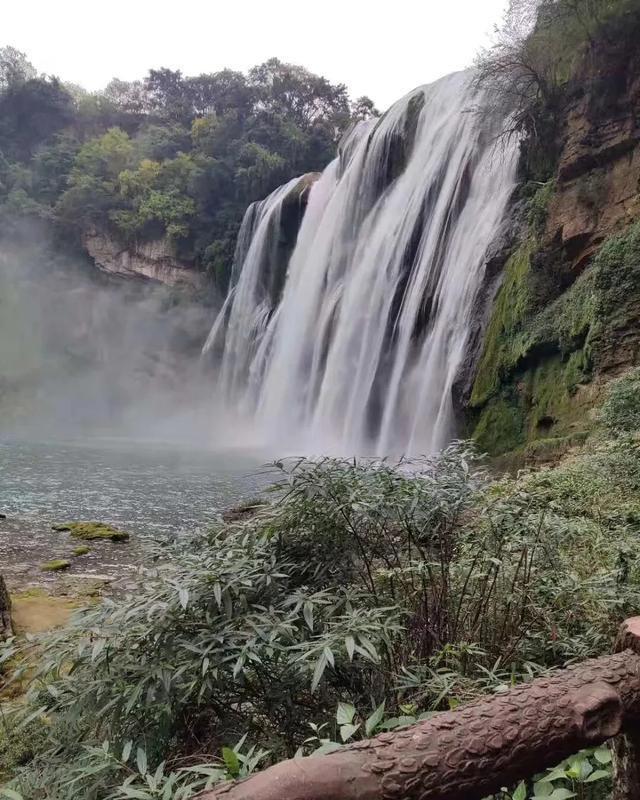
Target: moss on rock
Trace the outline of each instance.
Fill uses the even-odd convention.
[[[43,571],[62,571],[68,569],[71,565],[71,561],[64,559],[55,559],[48,562],[42,564],[40,568]]]
[[[529,345],[528,337],[524,328],[524,324],[530,303],[527,280],[530,269],[532,245],[528,242],[521,245],[507,261],[504,278],[485,337],[485,345],[474,384],[470,401],[472,406],[480,406],[487,402],[500,388],[504,378],[526,353]]]
[[[638,362],[640,358],[640,223],[636,223],[623,235],[613,237],[602,246],[589,267],[549,304],[539,290],[550,264],[539,266],[545,255],[536,252],[535,239],[532,235],[516,249],[506,264],[504,280],[495,303],[469,404],[473,435],[481,448],[493,456],[521,448],[539,439],[555,440],[581,432],[586,433],[592,426],[590,411],[598,393],[585,394],[584,389],[596,374],[610,373]]]
[[[79,557],[90,553],[91,552],[90,548],[85,545],[77,546],[72,552],[73,557]]]
[[[52,526],[53,531],[69,532],[72,537],[84,540],[97,540],[104,539],[114,541],[125,541],[129,539],[129,533],[117,529],[107,524],[99,522],[66,522],[68,523],[56,524]]]

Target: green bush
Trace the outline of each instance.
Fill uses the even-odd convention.
[[[601,409],[601,418],[605,425],[615,434],[628,434],[640,430],[640,369],[634,369],[626,375],[614,382]]]
[[[45,789],[55,800],[119,798],[185,798],[208,783],[243,774],[271,762],[412,721],[424,713],[447,708],[572,660],[607,652],[618,622],[640,605],[640,564],[635,544],[640,516],[633,486],[613,486],[608,471],[621,466],[619,450],[606,440],[596,453],[558,469],[492,483],[479,469],[472,449],[455,443],[434,460],[395,464],[333,460],[278,463],[275,501],[251,515],[199,536],[157,547],[158,566],[145,572],[135,596],[108,601],[77,616],[70,627],[42,638],[35,667],[30,644],[8,646],[7,656],[24,658],[13,679],[29,682],[28,696],[9,715],[10,723],[47,718],[46,734],[29,763],[15,768],[10,788],[29,799]]]

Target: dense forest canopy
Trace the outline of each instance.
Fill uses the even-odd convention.
[[[60,235],[77,240],[91,227],[106,229],[124,241],[147,240],[166,235],[173,241],[178,256],[208,272],[222,289],[227,281],[238,227],[246,206],[297,174],[322,169],[334,155],[337,140],[352,121],[377,113],[370,98],[351,100],[344,84],[333,84],[301,67],[271,59],[245,74],[228,69],[192,77],[166,68],[151,70],[144,80],[131,82],[115,79],[101,92],[91,93],[47,75],[39,75],[24,54],[11,47],[0,48],[0,228],[6,232],[27,216],[52,223]]]

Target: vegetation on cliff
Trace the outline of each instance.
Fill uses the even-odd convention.
[[[24,669],[17,663],[16,680],[29,681],[28,698],[5,717],[9,732],[18,724],[38,725],[42,734],[27,764],[13,766],[9,788],[23,798],[185,798],[208,783],[242,775],[286,756],[339,747],[341,743],[411,722],[423,714],[449,707],[568,662],[608,651],[619,620],[640,608],[640,563],[636,542],[640,529],[639,375],[636,371],[613,386],[587,449],[557,468],[491,481],[467,445],[454,444],[433,461],[392,465],[336,461],[281,463],[278,499],[248,515],[158,553],[164,565],[147,571],[135,596],[108,601],[77,616],[71,627],[41,639],[35,668],[31,644],[9,646],[3,658],[26,658]],[[607,753],[583,755],[579,772],[567,763],[548,783],[567,790],[601,769]]]
[[[26,218],[52,222],[61,235],[78,238],[94,225],[125,241],[142,241],[167,236],[174,244],[178,255],[208,271],[223,289],[228,279],[238,227],[246,207],[295,175],[324,168],[334,155],[337,140],[351,121],[374,113],[373,103],[365,97],[351,103],[343,84],[336,85],[299,67],[272,59],[250,70],[247,75],[229,70],[189,77],[168,69],[151,70],[144,81],[127,82],[114,79],[103,92],[90,94],[74,86],[65,86],[56,78],[38,75],[25,56],[9,46],[0,50],[0,227],[7,232]]]
[[[582,440],[593,425],[592,414],[607,379],[638,362],[637,338],[640,264],[639,225],[632,194],[617,176],[637,174],[634,151],[638,141],[627,130],[627,117],[632,116],[638,71],[632,56],[640,27],[640,7],[636,0],[513,2],[496,45],[479,59],[479,80],[496,104],[514,108],[513,127],[522,137],[520,226],[490,318],[469,404],[471,429],[481,449],[496,455],[510,452],[533,461],[556,457]]]

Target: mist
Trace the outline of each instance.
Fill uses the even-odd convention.
[[[78,251],[77,257],[58,247],[46,228],[31,224],[0,238],[0,435],[35,438],[121,437],[201,445],[208,443],[212,373],[201,364],[199,353],[214,313],[210,298],[195,296],[192,291],[167,287],[147,281],[123,279],[103,274]]]

